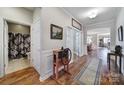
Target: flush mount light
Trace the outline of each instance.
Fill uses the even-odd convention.
[[[98,14],[98,11],[97,10],[93,10],[89,12],[88,17],[91,19],[95,18]]]

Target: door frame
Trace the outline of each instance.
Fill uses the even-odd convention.
[[[0,17],[0,36],[1,34],[0,39],[0,78],[4,76],[4,61],[3,56],[4,58],[4,52],[3,54],[4,50],[3,49],[4,47],[3,42],[4,44],[3,39],[4,33],[3,35],[4,29],[4,22],[3,17]]]
[[[33,49],[31,48],[31,43],[32,41],[31,41],[32,39],[31,39],[32,24],[26,24],[26,23],[22,23],[17,21],[13,21],[13,20],[5,19],[5,18],[3,18],[3,44],[4,44],[4,47],[3,47],[3,76],[5,76],[6,75],[6,63],[8,63],[9,58],[8,58],[8,55],[5,54],[5,51],[8,51],[8,46],[7,46],[7,48],[5,48],[6,43],[8,45],[7,43],[9,42],[7,42],[7,39],[5,43],[5,39],[8,35],[7,33],[9,31],[5,32],[5,21],[7,23],[7,22],[17,23],[17,24],[25,25],[30,27],[30,41],[31,41],[30,43],[30,53],[31,53],[30,55],[32,54],[32,51],[31,50]],[[7,62],[5,62],[5,58],[8,58]],[[30,63],[32,65],[32,60],[30,60]],[[30,57],[31,57],[31,56]],[[31,59],[32,59],[32,58]]]

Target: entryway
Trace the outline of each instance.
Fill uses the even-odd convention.
[[[4,43],[6,47],[4,47],[4,53],[5,57],[4,60],[5,64],[4,69],[5,70],[4,74],[8,74],[16,71],[21,70],[23,69],[31,66],[30,59],[31,45],[30,47],[31,43],[30,45],[31,41],[30,32],[30,26],[23,24],[21,24],[17,22],[10,21],[4,20]]]

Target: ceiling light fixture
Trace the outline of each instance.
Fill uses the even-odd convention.
[[[98,14],[98,11],[97,10],[93,10],[89,12],[88,17],[91,19],[95,18]]]

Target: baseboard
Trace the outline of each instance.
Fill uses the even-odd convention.
[[[53,73],[51,70],[50,72],[49,72],[43,76],[40,76],[39,78],[40,82],[42,82],[47,79],[54,74]],[[63,69],[64,67],[63,65],[59,70],[59,71]]]
[[[52,70],[51,72],[43,76],[40,76],[39,78],[40,82],[42,82],[47,79],[52,75]]]

